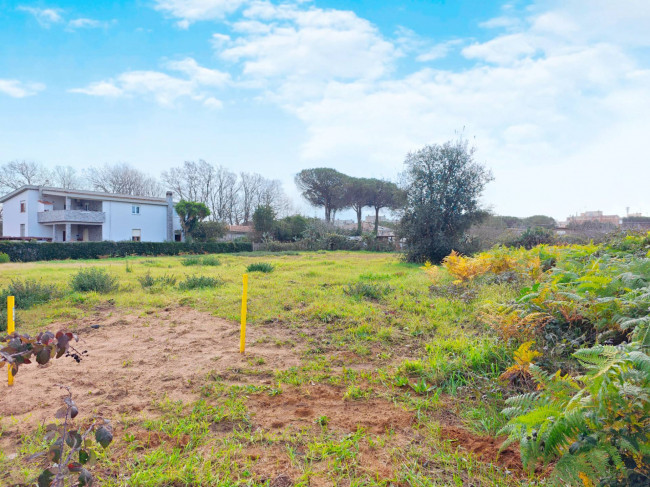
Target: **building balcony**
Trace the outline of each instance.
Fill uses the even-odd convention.
[[[98,211],[70,210],[52,210],[54,211],[38,212],[37,217],[38,223],[45,224],[73,223],[78,224],[101,224],[105,222],[105,213]]]

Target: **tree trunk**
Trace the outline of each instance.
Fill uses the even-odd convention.
[[[358,207],[356,210],[357,216],[357,224],[358,222],[357,228],[357,232],[360,237],[362,234],[362,224],[361,220],[362,216],[362,207]]]
[[[379,213],[380,209],[379,207],[375,207],[375,221],[374,232],[376,237],[378,234],[378,229]]]

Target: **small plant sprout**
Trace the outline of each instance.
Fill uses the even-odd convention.
[[[319,416],[315,421],[315,423],[323,427],[325,427],[327,426],[329,422],[329,418],[325,415],[321,415],[323,416]]]
[[[423,395],[433,391],[434,387],[427,385],[426,381],[422,377],[417,383],[411,386],[414,391],[419,394]]]

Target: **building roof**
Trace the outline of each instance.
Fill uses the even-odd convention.
[[[229,232],[240,233],[249,233],[253,231],[253,227],[252,226],[242,225],[230,225],[228,226],[228,230]]]
[[[137,202],[164,205],[168,204],[166,198],[149,197],[109,193],[93,191],[68,189],[52,187],[31,185],[25,185],[1,197],[0,198],[0,204],[27,190],[38,190],[49,195],[91,199],[98,200],[109,200],[131,202]]]

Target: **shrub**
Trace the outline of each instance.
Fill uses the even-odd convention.
[[[169,275],[165,275],[157,277],[153,277],[149,271],[144,275],[137,278],[143,288],[149,288],[157,285],[166,286],[171,286],[175,285],[177,280],[175,276]]]
[[[505,413],[511,419],[501,432],[510,436],[501,448],[519,440],[523,465],[533,469],[539,460],[546,464],[555,462],[552,479],[556,485],[648,485],[650,474],[647,467],[650,463],[650,400],[647,392],[650,388],[650,360],[640,342],[618,346],[600,346],[577,351],[574,356],[587,370],[586,374],[575,379],[559,372],[551,375],[535,365],[529,365],[529,370],[541,390],[507,399]]]
[[[517,247],[523,247],[527,249],[531,249],[537,245],[546,244],[553,244],[556,240],[555,236],[552,230],[547,229],[540,227],[535,227],[533,228],[529,228],[516,238],[507,243],[508,246]]]
[[[185,280],[179,283],[178,287],[182,290],[188,290],[205,288],[222,286],[224,283],[224,281],[218,278],[206,276],[188,276]]]
[[[90,292],[107,293],[116,290],[118,287],[117,277],[111,275],[104,269],[93,267],[79,270],[73,277],[71,281],[71,286],[74,291],[83,292]]]
[[[102,257],[148,256],[190,254],[248,252],[252,251],[252,244],[245,242],[118,242],[105,241],[101,242],[48,243],[26,242],[14,242],[2,241],[0,245],[0,252],[7,253],[12,262],[22,262],[48,260],[77,259],[94,259]]]
[[[33,306],[47,302],[57,295],[57,291],[54,285],[44,283],[31,279],[24,280],[13,280],[6,289],[0,292],[0,306],[4,306],[8,296],[15,296],[15,308],[23,309],[27,309]]]
[[[58,296],[58,292],[54,285],[46,284],[31,279],[21,280],[13,280],[4,290],[0,291],[0,331],[5,331],[7,325],[6,304],[8,296],[15,296],[15,307],[19,309],[27,309],[40,304],[45,303]]]
[[[200,265],[200,260],[198,256],[188,256],[190,257],[186,257],[181,260],[181,264],[184,266],[195,266]]]
[[[10,258],[8,254],[4,253],[0,253],[0,263],[6,263],[10,262]]]
[[[274,266],[272,264],[263,262],[259,262],[257,263],[253,263],[247,266],[247,272],[258,272],[269,273],[273,271],[274,270]]]
[[[355,282],[357,283],[347,285],[344,289],[344,293],[355,298],[360,299],[364,298],[376,300],[380,299],[385,295],[389,293],[392,289],[388,284],[384,286],[377,284],[365,282]]]

